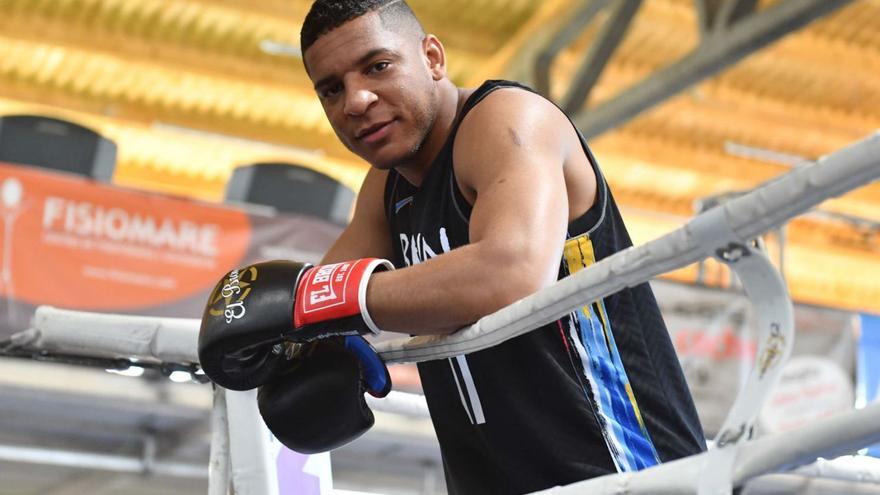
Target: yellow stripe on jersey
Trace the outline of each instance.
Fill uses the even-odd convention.
[[[626,391],[630,401],[633,406],[636,417],[642,429],[645,430],[646,428],[644,421],[640,412],[640,410],[633,393],[631,385],[628,381],[625,385]]]
[[[576,273],[595,262],[595,256],[591,240],[589,238],[588,234],[582,234],[582,235],[569,239],[565,242],[564,249],[565,258],[568,264],[570,273]]]
[[[572,275],[595,263],[595,254],[593,248],[592,242],[588,234],[584,234],[567,240],[564,247],[564,252],[569,271]],[[606,338],[606,342],[609,341],[607,333],[610,327],[608,319],[605,313],[603,304],[597,304],[598,312]],[[582,308],[589,314],[588,308]]]

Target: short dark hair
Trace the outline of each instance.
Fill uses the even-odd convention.
[[[300,47],[302,54],[323,35],[351,20],[371,12],[379,12],[384,25],[394,27],[397,31],[401,26],[411,28],[424,37],[424,30],[413,12],[405,0],[316,0],[311,7],[305,18],[300,35]]]

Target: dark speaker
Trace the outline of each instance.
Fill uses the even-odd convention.
[[[354,192],[334,179],[311,169],[296,165],[284,163],[257,163],[235,169],[226,189],[226,200],[264,205],[273,207],[280,211],[311,215],[342,225],[347,224],[355,196]]]
[[[114,171],[116,162],[116,144],[90,129],[67,121],[36,115],[11,115],[0,118],[0,161],[29,165],[91,177],[110,182]]]

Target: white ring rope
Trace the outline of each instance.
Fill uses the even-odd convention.
[[[733,487],[742,486],[746,481],[765,474],[783,471],[814,462],[817,457],[833,457],[854,451],[862,447],[880,441],[880,403],[875,403],[863,409],[845,412],[794,430],[755,439],[740,446],[734,465]],[[694,494],[700,475],[710,458],[711,451],[681,459],[664,463],[641,471],[608,475],[542,491],[534,494],[573,495],[605,495],[662,494],[673,495]]]
[[[610,295],[624,288],[640,284],[658,275],[693,263],[711,254],[719,246],[699,244],[691,225],[708,212],[697,217],[681,228],[657,239],[612,255],[579,272],[510,305],[449,336],[424,336],[381,343],[377,348],[387,363],[423,361],[451,357],[494,346],[561,317],[573,309]],[[825,200],[880,178],[880,132],[869,137],[824,157],[813,164],[796,169],[736,199],[717,207],[723,209],[730,230],[740,239],[750,239],[810,209]]]
[[[383,412],[402,415],[417,418],[430,418],[428,407],[423,395],[395,391],[391,391],[385,398],[379,399],[369,395],[365,395],[366,402],[372,409]]]
[[[710,255],[717,246],[703,245],[696,238],[693,226],[707,211],[684,226],[657,239],[612,255],[579,272],[510,305],[449,336],[427,336],[389,341],[376,344],[381,356],[389,363],[421,361],[455,356],[490,347],[561,317],[573,309],[610,295],[624,288],[645,282],[655,276],[687,265]],[[197,338],[199,320],[90,313],[64,310],[43,306],[36,310],[32,331],[13,336],[13,345],[67,353],[76,351],[88,356],[117,357],[133,357],[175,362],[197,363]],[[796,169],[722,206],[730,230],[737,238],[750,239],[813,207],[824,200],[866,184],[880,177],[880,132],[822,158],[814,164]]]
[[[865,456],[849,456],[833,459],[820,458],[814,463],[795,469],[793,473],[810,477],[862,482],[880,485],[880,458]]]
[[[198,363],[197,345],[200,320],[194,319],[157,317],[99,313],[65,310],[47,306],[41,306],[36,309],[30,329],[13,336],[12,342],[15,347],[34,348],[50,353],[106,358],[135,358],[140,360],[191,364]]]

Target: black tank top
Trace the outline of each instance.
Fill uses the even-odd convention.
[[[614,472],[632,471],[705,450],[705,442],[695,408],[657,304],[648,284],[642,284],[584,306],[559,320],[494,347],[454,358],[419,363],[418,369],[442,452],[449,492],[470,494],[525,493]],[[529,88],[507,81],[487,81],[469,97],[421,186],[416,188],[392,169],[385,186],[385,206],[394,248],[394,264],[399,268],[410,266],[469,243],[469,220],[471,207],[457,186],[452,158],[455,138],[460,120],[487,95],[498,88]],[[562,278],[632,245],[610,191],[583,137],[578,134],[597,179],[597,202],[582,216],[570,224],[558,275]]]

